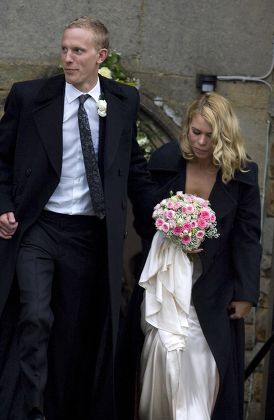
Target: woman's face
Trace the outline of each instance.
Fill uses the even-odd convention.
[[[211,139],[212,129],[206,120],[199,114],[195,114],[191,122],[189,127],[188,138],[190,146],[194,155],[198,159],[212,159],[213,152],[213,148]]]

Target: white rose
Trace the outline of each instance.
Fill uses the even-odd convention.
[[[98,71],[98,73],[102,76],[107,78],[112,79],[112,75],[111,70],[107,67],[101,67]]]
[[[106,101],[101,99],[102,100],[98,100],[97,105],[98,111],[98,115],[101,117],[105,117],[107,114],[107,103]]]

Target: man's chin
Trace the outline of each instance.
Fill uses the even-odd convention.
[[[74,78],[70,76],[65,74],[65,79],[68,84],[70,84],[74,85],[76,82],[75,78]]]
[[[65,79],[66,83],[71,84],[73,84],[73,81],[69,78],[65,76]]]

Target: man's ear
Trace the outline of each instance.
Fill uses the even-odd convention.
[[[108,55],[108,50],[104,48],[103,48],[98,51],[98,57],[97,62],[98,64],[102,64],[106,59]]]

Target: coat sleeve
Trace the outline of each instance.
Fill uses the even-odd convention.
[[[12,198],[13,172],[13,167],[18,124],[19,118],[19,110],[15,90],[15,86],[13,86],[6,100],[4,110],[4,114],[0,122],[0,214],[1,214],[15,210]]]
[[[233,258],[235,273],[235,280],[234,295],[233,299],[236,301],[248,301],[256,305],[258,300],[259,294],[260,271],[261,249],[260,239],[261,231],[261,218],[260,195],[258,183],[258,171],[256,163],[252,163],[251,169],[253,178],[252,183],[240,183],[240,187],[239,202],[233,230],[232,235]]]
[[[137,92],[134,123],[132,131],[131,154],[129,169],[128,186],[128,194],[132,204],[134,219],[134,227],[140,237],[150,239],[154,233],[154,225],[152,217],[153,208],[157,203],[157,185],[152,180],[148,167],[147,162],[141,150],[137,141],[137,130],[136,125],[137,113],[139,106],[139,96]]]

